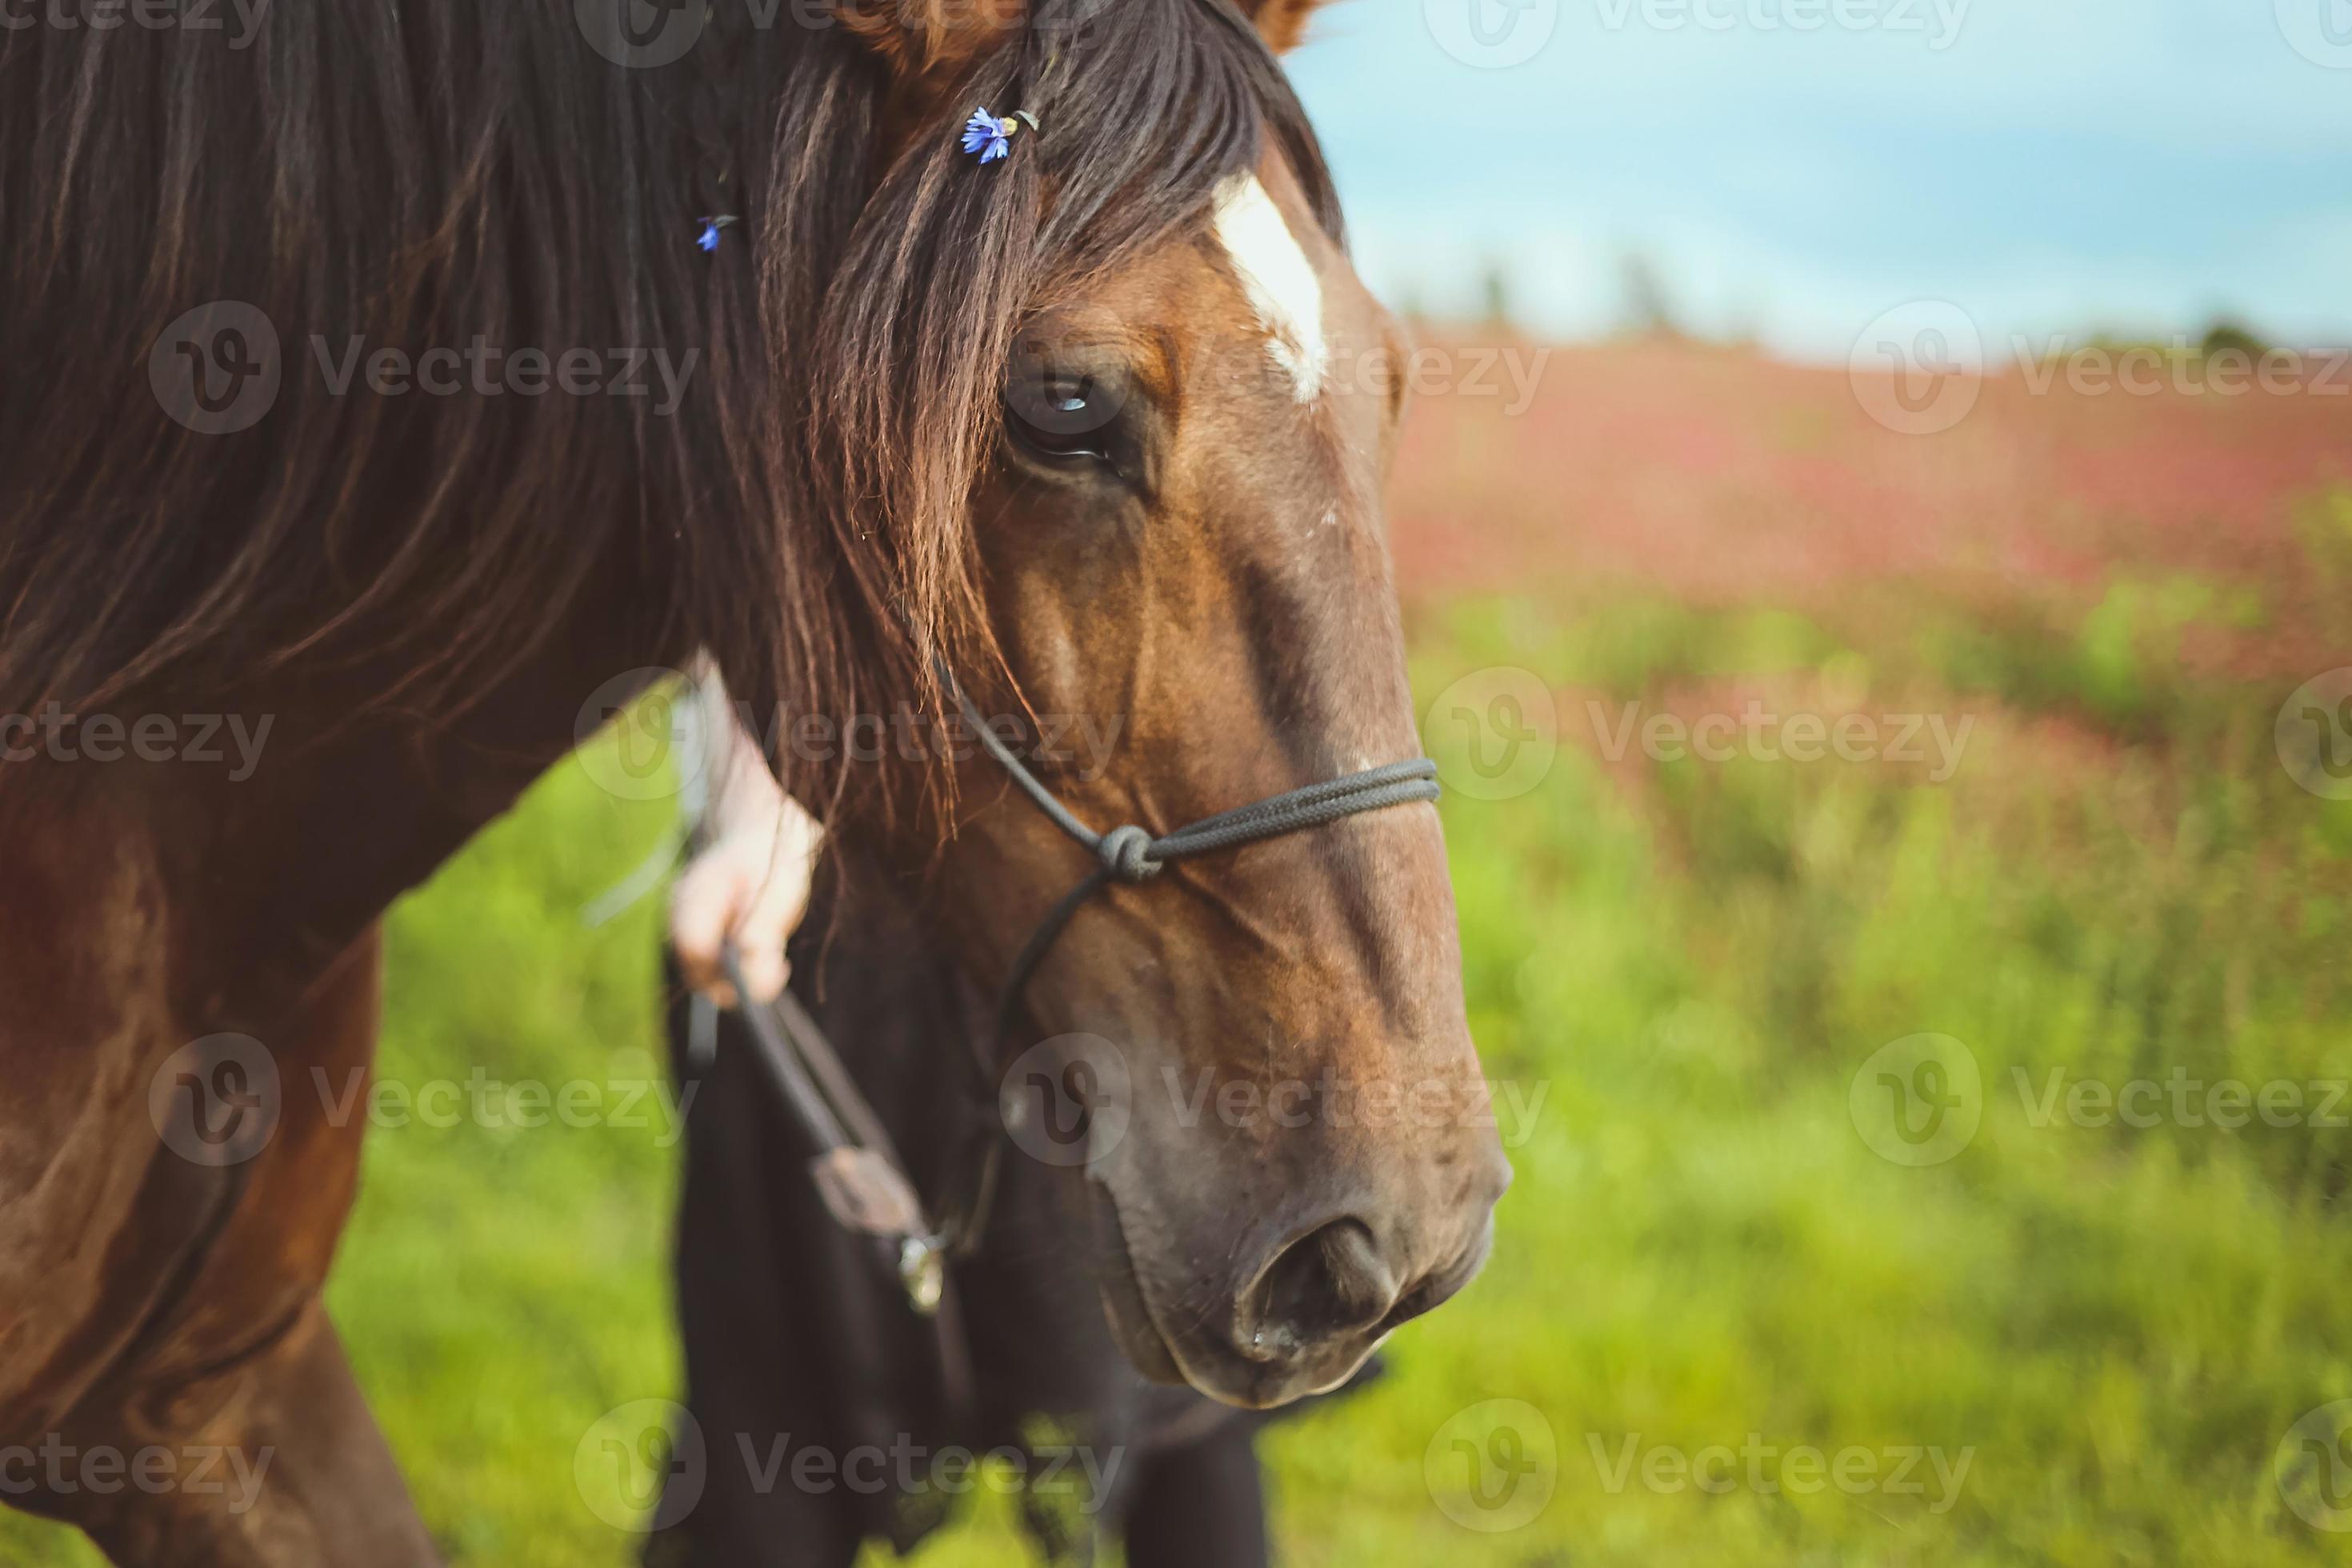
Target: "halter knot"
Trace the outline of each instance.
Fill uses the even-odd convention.
[[[1139,826],[1128,825],[1113,828],[1103,834],[1096,847],[1102,867],[1116,881],[1138,885],[1160,875],[1163,865],[1149,856],[1154,841],[1152,834]]]

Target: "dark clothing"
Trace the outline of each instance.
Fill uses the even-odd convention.
[[[1030,1455],[1021,1513],[1049,1561],[1087,1562],[1097,1522],[1124,1536],[1133,1568],[1246,1568],[1267,1562],[1264,1500],[1252,1440],[1265,1418],[1223,1408],[1189,1390],[1150,1386],[1133,1372],[1110,1337],[1089,1271],[1083,1197],[1075,1176],[1007,1152],[982,1251],[953,1267],[945,1331],[961,1335],[977,1389],[972,1409],[954,1409],[939,1326],[915,1314],[866,1239],[848,1236],[822,1207],[804,1166],[814,1151],[782,1108],[739,1018],[723,1014],[714,1061],[698,1072],[688,1059],[689,1006],[672,969],[670,1032],[678,1073],[701,1079],[691,1110],[677,1237],[677,1287],[691,1412],[701,1430],[708,1471],[698,1501],[647,1547],[648,1563],[713,1568],[849,1565],[866,1537],[909,1548],[947,1518],[958,1500],[931,1482],[943,1453],[1013,1447]],[[832,876],[820,876],[819,897],[793,947],[793,988],[851,1067],[920,1188],[933,1204],[965,1175],[971,1145],[973,1034],[988,1022],[985,1003],[942,961],[896,900],[861,889],[853,908],[833,909]],[[807,1484],[796,1484],[794,1460],[810,1448],[831,1454]],[[1088,1499],[1089,1474],[1106,1481],[1106,1497]]]

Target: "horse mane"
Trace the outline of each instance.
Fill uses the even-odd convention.
[[[956,147],[952,117],[894,143],[889,75],[865,41],[788,2],[760,27],[739,0],[720,0],[688,58],[661,69],[623,69],[586,46],[570,3],[307,5],[271,5],[243,49],[221,35],[26,28],[0,36],[0,710],[93,706],[165,688],[216,692],[299,661],[383,672],[383,702],[457,707],[555,634],[600,583],[623,573],[664,647],[709,647],[741,692],[790,711],[878,712],[902,700],[937,708],[936,658],[992,657],[966,500],[995,439],[1002,368],[1024,318],[1190,224],[1273,135],[1336,237],[1338,210],[1311,131],[1278,66],[1230,0],[1046,0],[976,68],[972,102],[1034,110],[1046,129],[1009,162],[981,170]],[[666,417],[648,397],[333,394],[318,362],[360,335],[366,348],[648,349],[698,355],[682,405]],[[149,388],[149,353],[167,322],[215,299],[256,306],[278,331],[283,386],[251,430],[209,437],[181,427]],[[740,214],[714,255],[693,243],[702,216]]]

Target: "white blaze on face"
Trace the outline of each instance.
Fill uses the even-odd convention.
[[[1268,353],[1292,378],[1300,404],[1313,403],[1321,395],[1328,376],[1329,353],[1324,332],[1323,294],[1318,276],[1279,209],[1255,174],[1231,180],[1220,192],[1215,209],[1215,233],[1233,261],[1260,323],[1268,334]]]

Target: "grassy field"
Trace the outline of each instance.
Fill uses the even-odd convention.
[[[2352,655],[2352,419],[2317,405],[2026,405],[2001,387],[1961,430],[1908,444],[1863,426],[1839,378],[1695,349],[1638,348],[1566,359],[1524,419],[1452,405],[1423,410],[1399,487],[1398,543],[1429,742],[1444,765],[1474,1026],[1490,1068],[1533,1114],[1507,1121],[1518,1172],[1491,1267],[1463,1298],[1397,1336],[1391,1379],[1268,1443],[1285,1558],[1306,1568],[1423,1565],[2352,1563],[2352,1494],[2324,1466],[2336,1424],[2295,1430],[2305,1413],[2352,1396],[2352,805],[2299,785],[2273,735],[2287,694]],[[676,1158],[658,1107],[643,1128],[380,1128],[331,1301],[427,1517],[457,1563],[567,1568],[631,1560],[573,1482],[573,1450],[602,1411],[677,1387],[662,1274]],[[570,763],[394,917],[386,1079],[656,1079],[652,907],[590,933],[578,911],[660,837],[666,807],[615,803]],[[923,1554],[938,1565],[1013,1561],[1002,1502]],[[0,1561],[83,1562],[58,1535],[0,1521]]]

